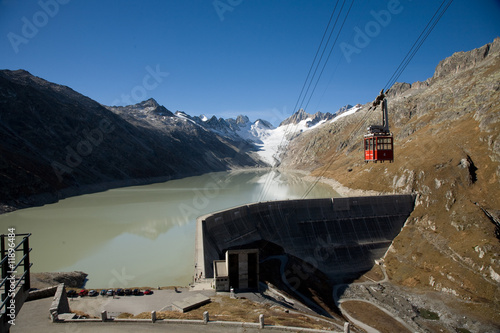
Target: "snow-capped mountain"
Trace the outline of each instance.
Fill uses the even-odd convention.
[[[306,113],[302,108],[281,123],[279,127],[265,132],[265,136],[262,136],[262,144],[258,145],[259,149],[258,153],[261,158],[267,163],[274,166],[279,164],[281,159],[280,156],[285,150],[289,142],[299,134],[317,128],[327,122],[333,122],[341,118],[352,114],[356,112],[362,107],[359,103],[356,106],[346,105],[333,114],[329,113],[324,113],[318,112],[313,115]]]
[[[314,114],[309,114],[301,109],[285,120],[276,128],[266,120],[258,119],[252,122],[244,115],[226,119],[213,116],[209,118],[205,115],[192,116],[183,111],[176,111],[175,114],[159,104],[153,99],[133,105],[125,107],[107,107],[124,118],[133,118],[135,122],[141,120],[144,126],[168,126],[168,123],[175,119],[184,121],[220,136],[236,142],[242,141],[246,144],[253,145],[258,156],[262,161],[272,166],[279,165],[280,161],[279,155],[285,151],[286,147],[291,140],[301,133],[318,127],[327,122],[332,122],[338,119],[349,115],[359,110],[360,105],[353,106],[349,105],[344,106],[334,113],[326,113],[318,112]]]
[[[305,124],[308,128],[314,126],[320,122],[331,119],[335,117],[335,115],[327,112],[327,113],[318,112],[313,115],[306,113],[304,109],[301,109],[296,112],[290,117],[281,122],[280,126],[292,124],[297,124],[305,120],[306,120]]]
[[[196,116],[191,116],[181,111],[176,111],[175,116],[182,118],[187,119],[203,127],[208,130],[215,132],[220,135],[234,139],[242,139],[257,144],[262,144],[264,139],[269,135],[269,131],[274,129],[273,125],[266,121],[258,118],[255,122],[250,122],[248,116],[240,115],[235,119],[231,118],[225,119],[214,116],[209,118],[204,115]]]

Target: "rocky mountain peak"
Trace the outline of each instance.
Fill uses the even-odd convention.
[[[116,113],[122,114],[123,113],[127,113],[138,116],[140,114],[144,115],[149,114],[152,116],[161,116],[174,117],[174,114],[169,110],[163,106],[158,104],[156,100],[152,98],[133,105],[106,107]]]
[[[353,106],[349,104],[346,104],[346,105],[342,107],[336,112],[335,113],[336,117],[337,116],[347,111],[352,108],[353,108]]]
[[[328,113],[317,112],[313,115],[306,112],[301,108],[291,116],[280,123],[280,126],[291,124],[298,124],[302,121],[310,119],[306,122],[306,126],[309,127],[316,125],[319,122],[323,120],[328,120],[333,118],[334,116],[333,114],[326,112]]]
[[[274,126],[272,124],[265,120],[261,119],[257,119],[254,124],[261,127],[269,129],[274,129]]]
[[[496,37],[494,41],[483,46],[466,52],[463,51],[454,53],[454,54],[440,61],[436,68],[433,76],[424,81],[417,81],[411,84],[404,82],[397,82],[392,86],[386,96],[393,98],[404,94],[413,94],[418,91],[416,90],[425,89],[434,83],[451,75],[454,75],[475,67],[481,64],[488,59],[498,58],[500,55],[500,37]]]
[[[154,98],[150,98],[137,104],[137,105],[145,107],[152,107],[156,108],[160,106]]]
[[[451,56],[439,62],[436,68],[434,75],[432,79],[434,80],[438,78],[447,76],[451,74],[455,74],[464,70],[474,67],[478,63],[489,57],[498,57],[500,50],[500,37],[497,37],[493,42],[467,52],[456,52]]]
[[[246,124],[249,122],[249,118],[248,117],[243,115],[238,115],[236,119],[236,124],[242,127],[247,125]]]

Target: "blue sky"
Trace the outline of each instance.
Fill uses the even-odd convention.
[[[24,69],[39,77],[67,86],[103,104],[124,105],[152,97],[172,111],[181,110],[193,115],[215,115],[227,118],[246,113],[252,120],[263,118],[277,124],[295,111],[294,107],[330,16],[337,0],[181,0],[145,1],[69,0],[0,0],[0,69]],[[363,1],[355,0],[323,74],[307,108],[307,112],[333,112],[346,104],[366,103],[374,99],[396,69],[440,4],[438,0]],[[430,77],[439,61],[457,51],[465,51],[482,46],[500,35],[500,0],[454,0],[398,81],[412,82]],[[358,52],[346,56],[339,45],[355,46],[357,31],[367,32],[367,27],[375,29],[363,44],[358,43]],[[380,21],[373,15],[388,12],[390,5],[394,11]],[[352,0],[346,0],[345,13]]]

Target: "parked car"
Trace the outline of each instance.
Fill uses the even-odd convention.
[[[100,292],[100,295],[104,296],[105,294],[106,296],[107,291],[104,289],[103,288]]]
[[[141,293],[139,289],[134,289],[133,291],[133,295],[140,295],[140,293]]]
[[[113,296],[114,295],[114,291],[115,290],[109,289],[106,294],[108,296]]]
[[[67,292],[67,296],[70,297],[75,297],[77,296],[77,292],[74,290],[68,290]]]
[[[85,296],[89,295],[88,294],[88,290],[84,289],[81,289],[78,295],[82,297]]]
[[[149,289],[148,289],[144,291],[144,295],[152,295],[153,293],[153,291]]]
[[[130,289],[125,289],[124,292],[124,294],[128,296],[132,295],[132,290]]]
[[[92,297],[97,296],[100,294],[95,290],[90,290],[88,294],[88,296]]]
[[[116,295],[120,296],[124,296],[124,294],[125,294],[123,289],[119,288],[118,288],[115,293]]]

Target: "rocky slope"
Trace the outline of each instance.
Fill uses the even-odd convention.
[[[244,140],[235,140],[222,136],[175,115],[152,100],[127,107],[113,107],[107,108],[67,87],[51,83],[22,70],[14,71],[0,71],[0,212],[55,201],[62,197],[101,190],[112,187],[128,185],[228,169],[232,167],[256,167],[264,164],[250,153],[256,148]]]
[[[471,328],[473,323],[482,323],[488,328],[480,331],[494,331],[500,329],[500,95],[500,37],[494,42],[472,51],[457,53],[437,64],[434,76],[423,82],[394,84],[388,95],[390,124],[395,140],[395,163],[365,164],[363,160],[362,139],[367,125],[379,123],[380,111],[369,110],[370,104],[364,105],[356,113],[333,122],[328,122],[313,130],[305,132],[293,140],[282,157],[284,166],[311,171],[313,176],[333,178],[348,188],[391,193],[417,193],[416,208],[384,259],[391,283],[412,294],[419,294],[429,298],[437,298],[446,304],[439,310],[442,317],[449,316],[450,322],[459,319]],[[442,327],[452,332],[451,328],[442,323]]]

